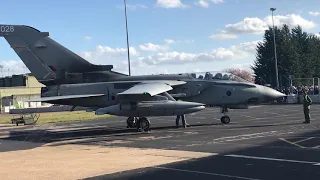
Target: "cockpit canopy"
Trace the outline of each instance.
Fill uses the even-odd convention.
[[[216,72],[210,71],[212,72],[201,72],[189,73],[189,76],[193,78],[199,79],[212,80],[229,80],[239,82],[249,82],[231,73],[223,72]]]

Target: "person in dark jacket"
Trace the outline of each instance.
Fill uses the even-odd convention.
[[[307,93],[305,89],[303,92],[303,106],[305,119],[304,123],[310,123],[310,105],[312,104],[312,100]]]

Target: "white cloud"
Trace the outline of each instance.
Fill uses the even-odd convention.
[[[164,40],[166,44],[173,44],[180,43],[189,44],[194,42],[194,40],[178,40],[166,39]]]
[[[320,12],[309,12],[310,15],[315,16],[320,16]]]
[[[95,50],[87,51],[79,53],[80,56],[94,64],[108,64],[112,63],[110,61],[114,60],[116,58],[123,57],[127,56],[127,48],[110,48],[112,47],[98,45]],[[138,56],[139,54],[139,53],[134,47],[130,47],[129,49],[130,53],[130,57],[133,56]]]
[[[231,33],[259,33],[257,34],[263,33],[266,28],[267,30],[267,24],[262,20],[258,18],[246,18],[242,21],[234,24],[228,24],[225,26],[226,32]]]
[[[194,69],[191,71],[196,72],[205,72],[199,68],[195,68],[197,69]]]
[[[7,60],[5,61],[1,61],[0,64],[1,64],[3,68],[0,68],[0,76],[2,77],[6,76],[10,76],[20,74],[30,73],[30,72],[23,62],[20,60]]]
[[[194,43],[194,40],[179,40],[176,42],[181,43],[186,43],[187,44]]]
[[[234,55],[232,51],[222,48],[218,48],[212,52],[206,53],[193,54],[193,53],[178,52],[174,51],[172,52],[158,53],[154,55],[145,57],[139,59],[139,63],[149,65],[174,64],[189,63],[193,62],[193,63],[201,61],[201,62],[205,61],[209,62],[210,61],[214,61],[227,60],[231,59]]]
[[[210,52],[205,52],[196,54],[194,53],[179,52],[173,51],[171,52],[157,53],[153,55],[144,57],[140,57],[135,63],[135,65],[144,66],[148,66],[166,64],[174,64],[202,62],[224,61],[229,60],[239,60],[248,58],[254,54],[255,48],[259,41],[253,41],[251,42],[242,43],[236,46],[232,46],[228,49],[224,48],[219,48],[215,49]]]
[[[248,17],[244,19],[244,20],[234,24],[227,24],[225,27],[225,32],[231,34],[247,33],[256,34],[260,34],[264,33],[265,30],[268,29],[268,26],[272,26],[272,16],[268,16],[263,19],[257,18],[250,18]],[[274,22],[275,26],[280,26],[284,24],[286,24],[291,28],[295,26],[299,25],[304,29],[311,29],[317,26],[314,22],[306,20],[299,15],[291,14],[285,16],[279,15],[274,16]]]
[[[205,0],[200,0],[195,4],[200,6],[202,7],[207,8],[209,7],[209,3]]]
[[[248,42],[226,48],[221,47],[208,52],[194,53],[171,51],[170,52],[154,53],[153,55],[141,57],[139,53],[134,47],[130,47],[131,67],[133,74],[140,74],[142,73],[147,74],[180,72],[201,71],[194,68],[206,69],[210,68],[212,64],[228,62],[227,67],[231,67],[232,64],[242,64],[254,60],[255,49],[256,45],[259,41],[251,41],[253,42]],[[127,48],[112,48],[108,46],[103,46],[99,45],[96,49],[90,51],[86,51],[78,54],[90,62],[96,64],[111,64],[114,66],[113,70],[126,74],[128,73],[127,56]],[[4,65],[3,72],[6,76],[9,68],[11,76],[13,69],[15,74],[27,73],[30,71],[26,68],[22,68],[24,67],[23,61],[7,61],[0,63],[0,64]],[[220,68],[216,64],[213,68]],[[179,69],[175,66],[170,65],[179,65]],[[196,62],[197,67],[193,66]],[[157,66],[162,65],[164,66]]]
[[[164,40],[166,44],[174,44],[176,42],[174,40],[170,39],[166,39]]]
[[[316,34],[313,34],[317,37],[320,38],[320,33]]]
[[[261,40],[257,40],[255,41],[240,43],[239,45],[235,46],[235,45],[230,48],[236,55],[240,56],[240,58],[243,57],[247,57],[251,55],[254,57],[254,55],[256,51],[257,44],[260,42],[262,42]]]
[[[144,43],[146,44],[139,45],[140,50],[143,51],[165,51],[169,48],[166,46],[165,46],[149,43]]]
[[[144,9],[149,8],[145,5],[139,4],[132,5],[128,4],[125,6],[130,10],[135,10],[139,8]]]
[[[209,37],[209,38],[214,39],[220,40],[229,39],[236,39],[237,37],[237,35],[228,33],[225,31],[223,31],[219,34],[214,34],[210,36]]]
[[[91,40],[93,38],[90,36],[86,36],[85,35],[84,40]]]
[[[196,0],[198,1],[193,4],[200,6],[204,8],[209,8],[210,5],[208,1],[210,1],[215,4],[219,4],[224,2],[224,0]]]
[[[158,7],[167,8],[184,8],[188,7],[188,6],[182,3],[181,0],[157,0],[156,6]]]
[[[224,0],[213,0],[211,1],[215,4],[219,4],[224,2]]]
[[[249,63],[234,63],[236,64],[231,64],[229,68],[237,68],[243,70],[245,70],[249,72],[254,73],[254,72],[251,68],[250,66],[253,64]]]
[[[131,10],[134,11],[138,9],[147,9],[148,7],[148,6],[141,4],[136,4],[130,5],[132,4],[126,4],[127,10]],[[122,9],[124,9],[124,5],[117,5],[117,8]]]

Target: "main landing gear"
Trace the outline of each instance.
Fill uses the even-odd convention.
[[[224,106],[221,108],[221,113],[222,113],[225,115],[221,117],[221,121],[223,124],[227,124],[230,123],[230,118],[231,117],[227,116],[228,108]]]
[[[138,131],[142,130],[146,132],[150,130],[150,121],[145,117],[138,117],[140,118],[134,117],[128,117],[127,122],[127,128],[134,128],[136,127]]]

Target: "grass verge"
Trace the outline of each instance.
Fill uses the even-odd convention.
[[[40,113],[40,116],[37,122],[37,124],[57,123],[58,122],[72,122],[76,121],[89,120],[102,119],[110,117],[112,117],[112,115],[95,115],[95,114],[91,112],[81,111],[74,111],[72,112],[68,111],[65,111],[61,112],[46,112]],[[0,117],[0,124],[11,124],[11,119],[13,118],[17,118],[21,115],[7,114],[1,114]]]

